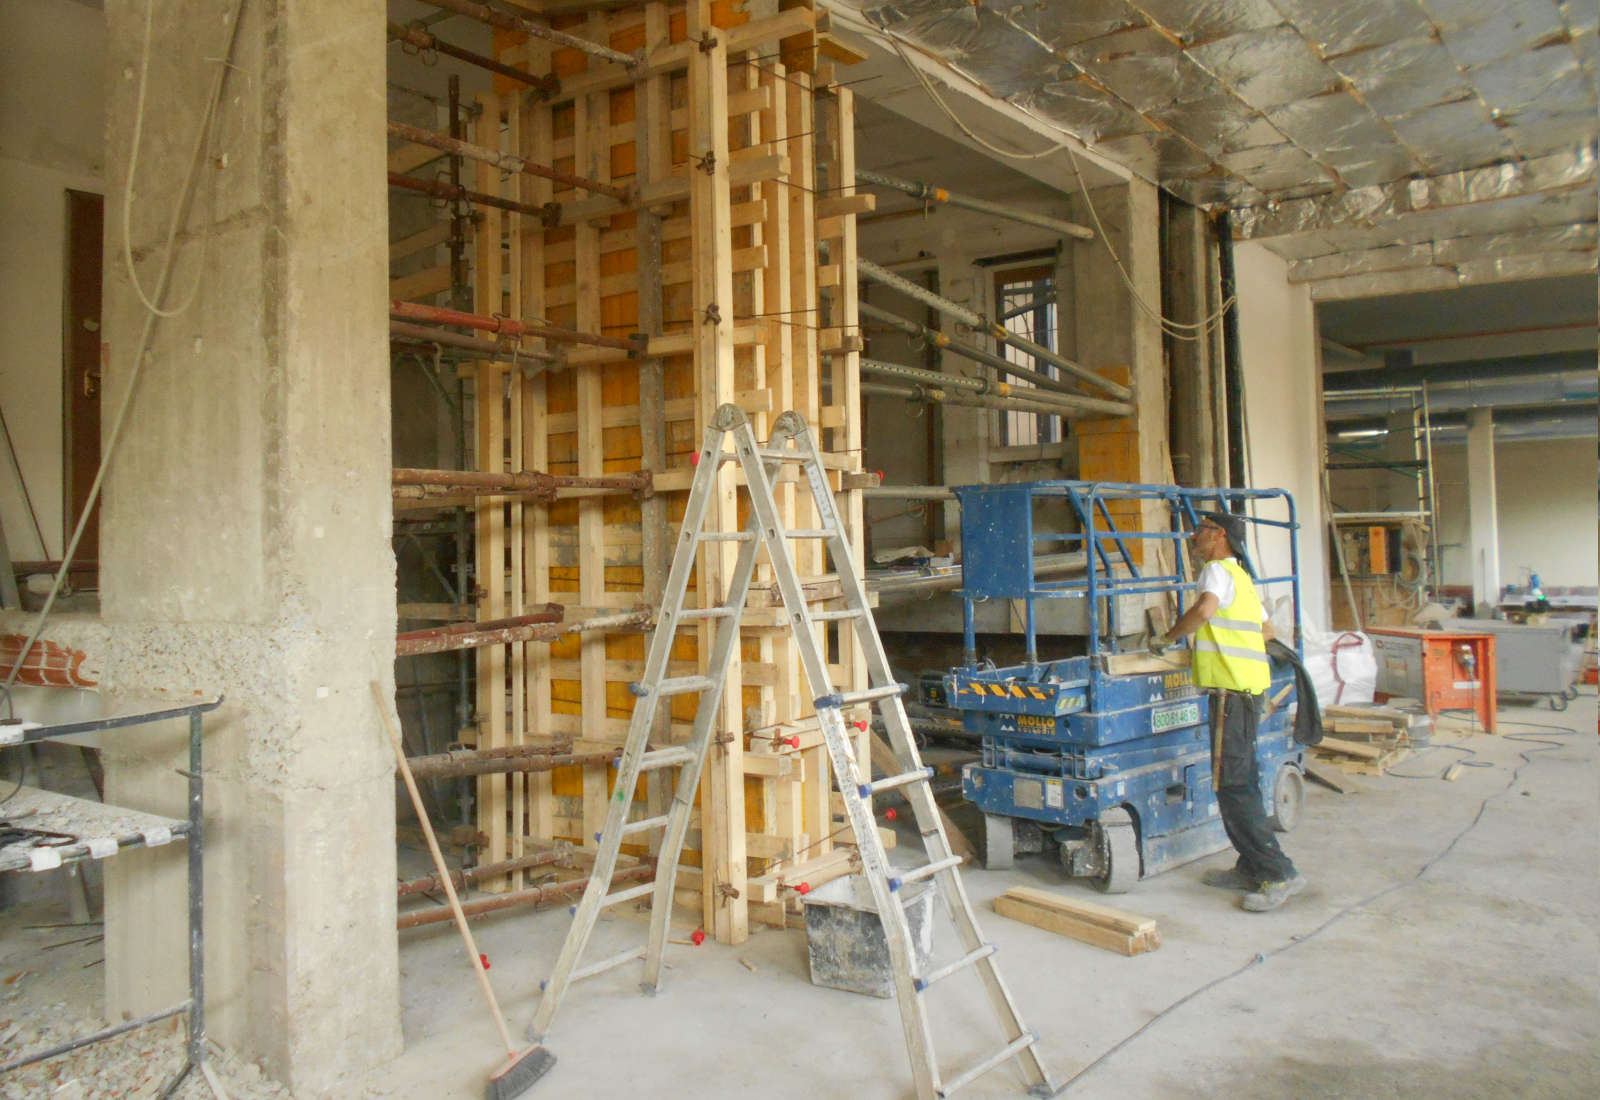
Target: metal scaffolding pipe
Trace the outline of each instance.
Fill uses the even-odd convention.
[[[525,625],[407,640],[406,634],[397,637],[397,656],[403,657],[425,653],[447,652],[490,645],[535,641],[550,641],[567,634],[603,630],[647,624],[652,616],[648,609],[614,615],[602,616],[570,623],[540,622]],[[415,632],[421,634],[433,632]]]
[[[388,182],[390,186],[420,192],[442,200],[456,200],[493,207],[538,218],[547,227],[552,227],[559,222],[560,203],[550,203],[539,205],[525,203],[471,190],[442,180],[426,180],[394,172],[388,172]]]
[[[403,123],[389,121],[386,127],[390,136],[424,145],[497,167],[505,171],[524,173],[617,199],[625,204],[632,202],[632,195],[628,189],[568,173],[490,148],[474,144],[439,133]]]
[[[536,907],[570,902],[587,888],[589,880],[588,876],[567,882],[505,893],[462,903],[461,908],[465,916],[472,917],[508,908],[526,905]],[[401,914],[397,920],[397,929],[401,930],[451,920],[452,912],[448,906]],[[655,866],[645,865],[616,871],[612,878],[613,885],[653,879]]]
[[[573,852],[568,845],[568,850],[545,851],[514,859],[479,866],[463,871],[451,872],[451,880],[458,890],[482,880],[554,863],[564,863],[570,865],[573,859]],[[421,893],[428,893],[442,888],[437,874],[399,884],[396,897],[401,898]],[[425,758],[415,758],[411,761],[414,774],[417,761]]]
[[[862,395],[901,397],[914,400],[958,406],[988,408],[1006,411],[1036,413],[1066,418],[1072,418],[1073,410],[1016,398],[963,392],[953,393],[938,388],[918,385],[905,387],[863,382],[860,386]]]
[[[900,179],[857,168],[856,182],[865,182],[901,191],[924,202],[938,202],[996,216],[1041,228],[1080,240],[1093,240],[1095,233],[1085,226],[1021,210],[1017,208],[957,194],[932,184]]]
[[[1004,382],[976,379],[871,359],[863,358],[860,362],[860,369],[864,372],[899,378],[940,388],[968,390],[981,394],[1020,399],[1076,413],[1084,411],[1074,396],[1036,389],[1014,387]]]
[[[1022,350],[1039,361],[1054,366],[1115,397],[1125,399],[1132,397],[1132,390],[1101,376],[1088,368],[1065,358],[1045,347],[989,321],[978,313],[930,291],[864,258],[858,258],[857,267],[860,274],[876,280],[978,331],[982,331],[997,340]]]
[[[559,361],[559,356],[549,352],[517,349],[508,350],[497,342],[399,321],[390,321],[389,328],[391,337],[397,337],[480,353],[486,359],[502,359],[508,356],[551,363]]]
[[[420,26],[405,26],[391,21],[387,23],[388,37],[413,46],[420,50],[429,50],[449,56],[528,85],[538,90],[542,98],[549,99],[559,91],[559,79],[553,74],[541,77],[535,76],[525,71],[443,41]]]
[[[649,494],[653,485],[653,473],[647,470],[601,476],[553,475],[533,470],[496,472],[485,471],[396,468],[392,471],[392,486],[397,487],[440,488],[450,492],[470,492],[476,494],[511,492],[554,500],[561,489],[589,490],[598,493],[616,493]]]
[[[1098,412],[1108,416],[1132,416],[1134,411],[1132,404],[1082,395],[1066,382],[1016,364],[1002,357],[961,341],[952,339],[938,330],[915,322],[862,301],[858,306],[859,314],[887,324],[940,350],[945,350],[986,365],[1013,377],[1030,382],[1039,389],[1071,397],[1076,405],[1086,412]]]
[[[621,748],[592,753],[552,755],[533,755],[516,758],[474,756],[428,764],[420,768],[413,762],[414,778],[432,780],[475,777],[485,775],[547,772],[559,767],[610,765],[620,758]]]
[[[546,25],[496,10],[470,0],[424,0],[433,6],[472,18],[500,29],[525,33],[551,42],[557,45],[575,48],[597,58],[613,62],[632,70],[639,66],[640,58],[585,39],[556,30]]]
[[[450,652],[490,645],[532,640],[560,634],[562,609],[559,605],[545,605],[556,609],[555,613],[543,611],[528,615],[478,623],[470,622],[401,633],[396,637],[396,656],[403,657],[433,653]]]
[[[390,319],[418,321],[439,325],[450,325],[492,332],[503,335],[540,337],[552,342],[579,343],[623,350],[635,355],[646,349],[644,341],[589,333],[495,316],[486,316],[450,309],[396,300],[391,302]]]

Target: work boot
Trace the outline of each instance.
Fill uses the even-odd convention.
[[[1247,893],[1240,903],[1245,910],[1253,912],[1264,912],[1273,910],[1279,907],[1292,896],[1302,891],[1306,885],[1306,878],[1296,871],[1289,879],[1263,883],[1253,892]]]
[[[1221,889],[1251,891],[1256,890],[1261,884],[1261,879],[1257,876],[1248,873],[1236,864],[1234,867],[1213,869],[1203,872],[1200,881],[1205,885]]]

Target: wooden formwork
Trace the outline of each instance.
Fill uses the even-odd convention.
[[[595,495],[553,500],[483,497],[475,504],[479,619],[507,617],[548,601],[564,605],[568,622],[657,603],[692,475],[691,460],[712,410],[729,401],[747,410],[763,438],[777,413],[794,408],[816,426],[860,563],[862,523],[854,216],[867,200],[855,195],[851,95],[818,70],[818,14],[805,5],[767,9],[693,0],[596,11],[553,22],[559,29],[643,58],[634,70],[512,32],[497,32],[496,57],[536,74],[555,72],[561,89],[549,99],[509,83],[480,98],[472,142],[627,189],[626,201],[476,163],[472,189],[546,208],[545,218],[480,205],[475,212],[474,311],[614,336],[644,335],[642,353],[564,344],[555,364],[509,356],[473,366],[475,468],[594,475],[648,469],[655,491],[643,499]],[[739,653],[731,669],[681,878],[697,895],[707,930],[725,942],[741,942],[752,918],[781,924],[795,867],[828,855],[833,842],[829,767],[768,569],[757,574]],[[578,753],[619,745],[634,704],[626,685],[643,672],[643,634],[590,632],[557,640],[485,647],[477,652],[477,743],[489,749],[570,736]],[[487,862],[519,857],[531,842],[564,839],[595,848],[615,773],[599,767],[481,778],[478,811]],[[864,664],[848,628],[824,624],[840,689],[864,687]],[[719,602],[735,551],[727,543],[704,553],[689,602]],[[721,530],[743,526],[735,470],[724,469],[709,521]],[[818,601],[836,593],[815,541],[796,545],[799,569]],[[679,635],[673,675],[693,672],[711,648],[707,630]],[[657,743],[685,739],[693,714],[693,697],[677,699]],[[672,774],[653,773],[636,797],[639,817],[668,797]],[[796,527],[816,526],[792,484],[781,485],[779,503]]]

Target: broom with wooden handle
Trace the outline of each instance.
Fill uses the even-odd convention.
[[[479,980],[508,1056],[506,1060],[490,1076],[486,1089],[487,1100],[508,1100],[521,1094],[548,1071],[556,1061],[554,1055],[541,1044],[519,1050],[512,1040],[455,890],[449,869],[446,864],[405,754],[399,731],[390,716],[387,702],[378,683],[373,681],[370,686],[395,755],[398,769],[404,781],[423,831],[455,921],[465,944],[471,965]]]

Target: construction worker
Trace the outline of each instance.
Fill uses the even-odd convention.
[[[1268,823],[1262,801],[1256,747],[1257,728],[1264,695],[1270,683],[1270,665],[1264,648],[1271,634],[1247,562],[1244,519],[1226,512],[1203,513],[1189,541],[1195,556],[1206,564],[1199,578],[1200,596],[1169,631],[1150,640],[1149,651],[1159,655],[1180,638],[1194,634],[1192,672],[1195,684],[1210,691],[1213,738],[1214,787],[1224,827],[1239,857],[1233,869],[1207,871],[1201,878],[1207,885],[1246,890],[1241,906],[1254,913],[1274,910],[1305,887],[1306,881],[1280,847]]]

